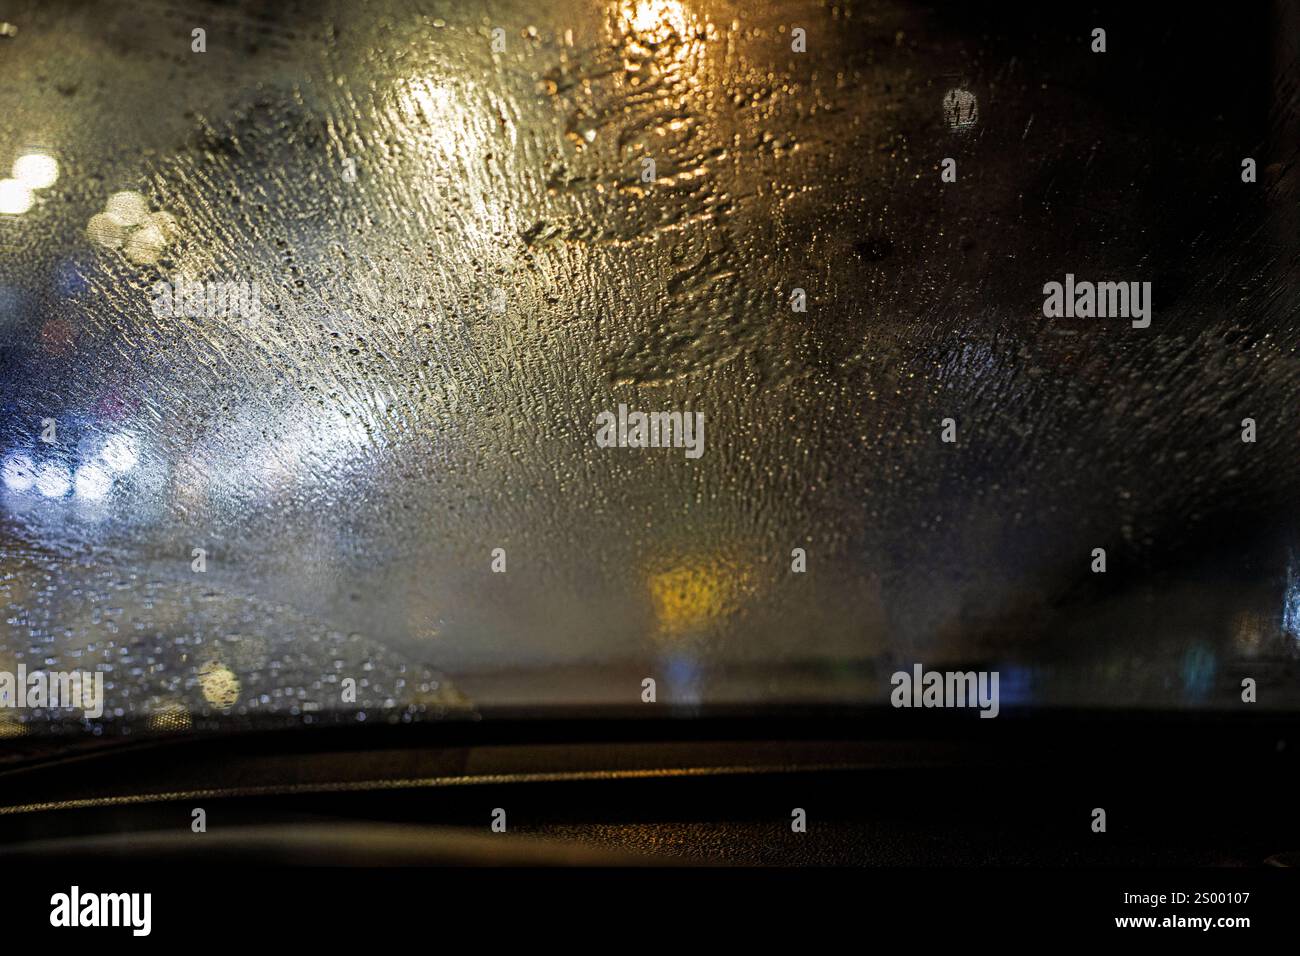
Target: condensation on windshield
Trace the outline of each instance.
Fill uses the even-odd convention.
[[[1221,37],[1231,69],[1197,69],[1198,37],[1156,23],[1094,55],[1087,26],[1050,13],[1005,12],[993,31],[969,13],[905,4],[644,0],[466,3],[129,4],[103,8],[45,1],[10,4],[0,45],[0,468],[0,671],[90,669],[106,674],[107,724],[181,731],[223,718],[412,720],[502,704],[642,704],[651,678],[660,704],[887,701],[890,673],[916,664],[1000,669],[1004,703],[1207,707],[1237,700],[1243,676],[1259,681],[1263,706],[1295,706],[1300,566],[1296,553],[1296,30],[1285,12],[1242,15]],[[1151,281],[1152,324],[1044,315],[1044,283],[1082,279]],[[29,733],[48,717],[0,710],[0,734]],[[636,417],[658,413],[655,445],[635,448]],[[1244,156],[1258,157],[1257,180],[1242,182]]]

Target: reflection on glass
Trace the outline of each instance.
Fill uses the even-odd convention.
[[[192,719],[190,714],[181,703],[173,700],[157,702],[150,709],[147,721],[148,730],[159,732],[170,732],[187,731],[192,728]]]

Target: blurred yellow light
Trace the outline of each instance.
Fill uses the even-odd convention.
[[[30,153],[22,156],[13,164],[12,172],[14,177],[33,190],[47,188],[55,183],[59,176],[59,163],[52,157],[42,153]]]
[[[656,618],[664,634],[675,635],[697,629],[719,620],[736,608],[739,596],[746,584],[746,576],[743,571],[720,559],[707,558],[685,561],[668,569],[650,573],[647,579],[650,596]]]
[[[31,208],[34,198],[31,188],[20,180],[14,179],[2,179],[0,183],[0,214],[21,215]]]
[[[120,191],[110,196],[105,205],[104,214],[121,224],[125,226],[136,226],[142,223],[148,215],[148,206],[146,200],[140,193],[133,191]]]
[[[121,246],[128,233],[128,227],[114,219],[104,214],[97,214],[90,219],[87,228],[87,233],[90,239],[97,244],[109,248],[117,248]]]
[[[210,661],[200,668],[198,676],[201,691],[206,701],[216,707],[225,708],[232,707],[238,700],[241,688],[240,682],[236,676],[229,668],[217,661]]]
[[[636,0],[629,2],[624,1],[621,12],[625,21],[632,30],[639,34],[647,34],[647,39],[662,40],[667,33],[686,34],[688,18],[682,4],[676,0]]]
[[[161,257],[167,244],[166,238],[161,228],[153,221],[133,231],[127,239],[124,248],[124,253],[131,262],[138,265],[145,265],[154,263]]]

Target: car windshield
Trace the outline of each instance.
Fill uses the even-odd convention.
[[[256,722],[406,721],[499,708],[662,706],[686,716],[710,706],[889,705],[897,674],[939,668],[1000,674],[1001,707],[1238,707],[1247,681],[1262,708],[1299,705],[1300,554],[1296,532],[1297,227],[1294,12],[1265,6],[1207,28],[1153,13],[1096,55],[1086,25],[1044,9],[968,12],[910,4],[673,0],[95,5],[35,0],[6,4],[0,21],[0,672],[12,674],[0,735],[148,732]],[[21,697],[35,671],[102,675],[102,714]],[[1074,57],[1041,39],[1078,35]]]

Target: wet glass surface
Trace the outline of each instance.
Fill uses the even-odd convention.
[[[0,173],[16,164],[0,188],[0,667],[103,671],[109,727],[184,728],[203,718],[312,720],[336,711],[400,721],[502,704],[639,703],[643,677],[655,678],[661,703],[887,702],[893,670],[954,665],[1000,669],[1003,704],[1232,708],[1247,677],[1259,682],[1259,708],[1299,704],[1300,541],[1297,537],[1296,22],[1283,6],[1214,24],[1114,16],[1107,54],[1089,51],[1090,18],[1012,7],[981,15],[900,4],[734,4],[705,0],[553,3],[7,4],[0,39]],[[1078,278],[1152,282],[1150,328],[1121,319],[1044,317],[1044,285]],[[619,408],[704,414],[703,449],[600,447],[596,421]],[[38,733],[61,713],[0,711],[0,734]],[[158,285],[227,284],[201,301],[162,299]],[[1242,157],[1257,159],[1257,182],[1242,182]]]

